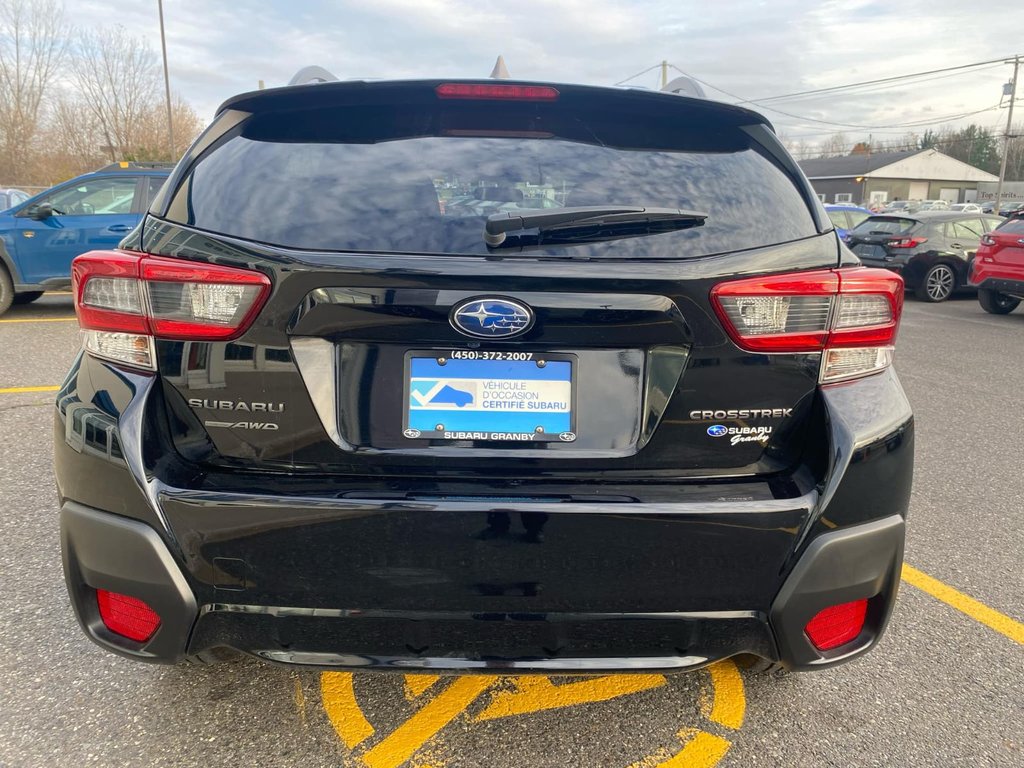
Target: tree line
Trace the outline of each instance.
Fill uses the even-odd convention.
[[[1003,144],[1002,132],[973,124],[957,129],[950,126],[943,126],[936,130],[926,130],[923,134],[909,133],[900,138],[888,140],[851,140],[842,132],[834,133],[820,143],[812,144],[803,140],[795,141],[782,137],[787,147],[798,159],[834,157],[855,154],[872,154],[905,150],[934,149],[992,174],[998,174],[1002,160]],[[1007,146],[1007,161],[1006,176],[1007,180],[1024,181],[1024,123],[1011,128],[1011,138]]]
[[[178,94],[172,94],[173,148],[170,144],[159,60],[149,43],[118,26],[79,30],[67,24],[61,0],[0,0],[0,186],[47,186],[109,163],[123,160],[172,161],[180,157],[204,126],[195,112]]]

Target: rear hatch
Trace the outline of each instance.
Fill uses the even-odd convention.
[[[1014,279],[1024,279],[1024,218],[1012,218],[1003,223],[996,229],[987,234],[983,239],[983,245],[988,246],[983,253],[979,252],[979,256],[982,256],[993,264],[996,270],[1004,269],[1008,271],[1007,277]]]
[[[920,235],[925,225],[917,219],[896,215],[881,215],[868,218],[851,230],[847,237],[847,246],[868,266],[886,266],[897,260],[899,254],[906,254],[926,241]]]
[[[822,419],[814,406],[821,353],[744,352],[731,340],[709,293],[721,282],[763,274],[836,268],[840,252],[808,185],[760,116],[742,109],[672,95],[571,86],[475,85],[419,82],[327,84],[245,95],[232,100],[176,171],[147,218],[139,247],[151,254],[243,267],[267,274],[273,286],[268,300],[245,335],[232,341],[157,340],[156,349],[175,444],[181,453],[198,462],[249,470],[430,479],[438,485],[457,477],[542,479],[772,476],[795,466]],[[634,211],[561,228],[512,227],[497,245],[483,238],[488,217],[556,213],[588,206]],[[819,303],[791,313],[785,331],[794,332],[829,307]],[[651,209],[678,212],[659,220]],[[758,312],[755,302],[736,311]]]

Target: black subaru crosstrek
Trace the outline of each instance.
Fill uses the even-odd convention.
[[[1003,219],[991,215],[941,211],[925,211],[910,215],[877,215],[864,220],[850,231],[846,242],[865,265],[890,269],[901,274],[907,288],[914,291],[917,298],[929,302],[944,302],[958,291],[969,287],[968,280],[971,265],[984,235],[1002,223]]]
[[[276,662],[325,668],[564,673],[691,669],[739,654],[792,669],[822,668],[858,655],[876,644],[891,613],[899,581],[912,468],[912,413],[891,365],[904,288],[898,274],[863,267],[840,242],[808,183],[762,116],[741,108],[669,94],[568,85],[424,81],[328,83],[260,91],[230,99],[176,168],[141,224],[115,251],[90,252],[74,261],[74,292],[84,346],[56,400],[55,438],[64,567],[74,609],[86,634],[112,652],[147,661],[212,660],[233,649]]]

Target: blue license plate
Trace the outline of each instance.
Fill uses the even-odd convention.
[[[408,439],[459,441],[542,442],[550,441],[571,442],[576,439],[574,378],[575,356],[527,352],[472,350],[407,352],[403,435]]]

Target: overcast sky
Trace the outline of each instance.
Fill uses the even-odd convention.
[[[738,96],[753,99],[1005,57],[1024,50],[1024,22],[1024,2],[987,3],[949,0],[727,1],[503,0],[371,0],[361,3],[314,0],[236,0],[164,0],[172,88],[186,98],[207,121],[224,98],[255,88],[262,78],[268,87],[283,85],[302,65],[319,64],[342,78],[486,77],[500,53],[514,78],[612,85],[664,59],[698,78]],[[1005,121],[1005,110],[989,109],[999,102],[1002,84],[1010,79],[1010,65],[996,65],[947,77],[866,92],[774,102],[770,106],[802,117],[794,119],[760,107],[782,133],[795,140],[819,141],[832,131],[889,139],[930,126],[891,126],[988,109],[956,121],[994,127]],[[157,0],[78,0],[65,6],[68,21],[81,26],[123,25],[133,33],[147,37],[159,52]],[[652,70],[629,84],[656,88],[659,74]],[[877,127],[861,128],[828,125],[806,119]],[[731,102],[736,98],[709,89],[709,95]]]

